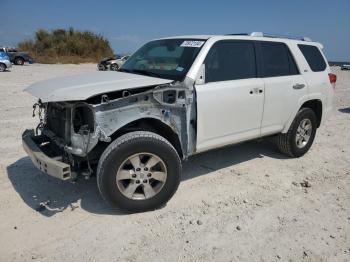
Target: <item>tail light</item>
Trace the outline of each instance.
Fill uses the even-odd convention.
[[[337,76],[335,74],[331,73],[327,74],[329,75],[329,79],[330,83],[334,85],[335,84],[337,80]]]

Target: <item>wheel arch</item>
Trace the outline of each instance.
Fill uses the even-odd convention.
[[[320,94],[318,95],[310,96],[306,96],[299,100],[298,106],[296,107],[294,112],[292,113],[283,130],[282,129],[282,133],[287,133],[295,117],[301,108],[309,107],[310,108],[315,112],[317,119],[317,127],[321,126],[322,121],[323,107],[323,102],[322,95]]]
[[[183,158],[183,149],[178,132],[176,131],[169,125],[163,121],[157,118],[148,117],[146,118],[140,118],[132,121],[126,124],[119,128],[110,136],[113,141],[119,137],[127,133],[135,131],[146,131],[153,132],[163,137],[169,141],[174,147],[181,158]]]
[[[322,119],[322,115],[323,109],[322,101],[319,99],[311,99],[313,100],[309,100],[305,102],[304,102],[300,108],[309,108],[313,110],[316,116],[317,120],[317,127],[319,127],[321,123]]]
[[[19,58],[25,61],[25,58],[24,57],[20,55],[16,55],[13,59],[15,60]]]

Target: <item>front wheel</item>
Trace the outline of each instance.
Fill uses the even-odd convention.
[[[111,64],[110,66],[110,70],[113,71],[118,71],[119,67],[118,64]]]
[[[4,72],[6,69],[7,68],[5,64],[1,63],[0,64],[0,72]]]
[[[97,182],[100,193],[105,200],[114,207],[118,207],[124,210],[132,212],[138,212],[156,209],[162,206],[171,198],[176,191],[180,182],[181,164],[180,159],[174,147],[164,138],[152,132],[140,131],[128,133],[120,137],[110,144],[101,156],[98,166],[97,173]]]
[[[17,57],[14,62],[16,66],[17,65],[24,65],[24,59],[20,57]]]
[[[292,157],[300,157],[304,155],[310,148],[312,144],[316,134],[317,124],[317,119],[315,114],[313,110],[309,108],[301,108],[297,114],[287,133],[283,134],[279,134],[277,137],[277,146],[281,152]]]
[[[106,67],[102,64],[98,64],[98,66],[97,67],[99,71],[106,71]]]

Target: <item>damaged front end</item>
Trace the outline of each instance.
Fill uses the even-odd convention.
[[[78,173],[87,174],[91,174],[92,170],[88,157],[88,153],[94,148],[99,141],[110,141],[104,138],[102,131],[96,126],[93,106],[83,102],[53,102],[43,103],[39,100],[34,106],[33,116],[39,114],[39,123],[36,130],[26,130],[22,136],[23,144],[25,150],[39,169],[53,176],[63,180],[74,179]],[[49,166],[53,167],[56,164],[56,168],[48,169]]]
[[[193,80],[185,78],[185,81],[153,86],[142,87],[130,90],[121,90],[93,96],[83,101],[45,102],[40,102],[35,105],[34,112],[39,115],[40,123],[35,131],[25,131],[23,135],[23,143],[25,149],[35,165],[44,172],[63,180],[74,179],[80,174],[89,177],[93,172],[102,153],[112,140],[125,133],[134,130],[140,130],[155,131],[160,130],[171,134],[174,145],[184,158],[194,152],[195,131],[196,127],[195,122],[196,108],[193,89]]]

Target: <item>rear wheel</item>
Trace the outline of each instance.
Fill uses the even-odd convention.
[[[103,198],[111,205],[128,211],[135,212],[150,210],[158,208],[167,202],[177,190],[180,181],[181,165],[180,159],[174,147],[164,138],[152,132],[138,131],[126,134],[120,137],[110,144],[101,156],[98,166],[97,173],[97,179],[98,187]]]
[[[294,120],[287,133],[283,134],[282,133],[277,136],[277,145],[279,149],[282,153],[286,154],[292,157],[300,157],[304,155],[310,148],[313,142],[316,133],[317,123],[317,119],[315,114],[313,110],[309,108],[303,108],[299,110],[299,111]]]
[[[7,68],[5,64],[1,63],[0,64],[0,72],[4,72],[6,69]]]
[[[14,63],[17,65],[23,65],[24,63],[24,59],[21,57],[17,57],[16,59],[15,57]]]

